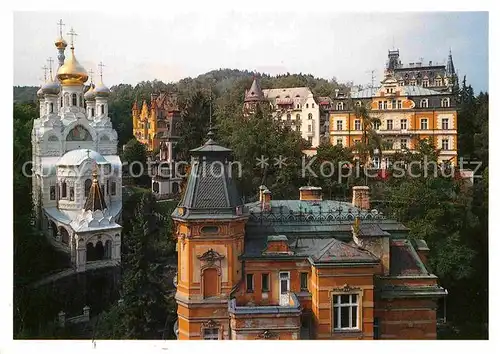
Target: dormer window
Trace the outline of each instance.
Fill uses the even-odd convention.
[[[423,108],[428,108],[428,99],[422,99],[420,102],[420,107]]]
[[[441,101],[441,107],[449,107],[450,105],[450,99],[448,98],[443,98]]]
[[[339,110],[343,110],[344,108],[344,103],[342,102],[338,102],[336,105],[336,109]]]

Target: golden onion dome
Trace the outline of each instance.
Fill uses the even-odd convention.
[[[85,92],[84,97],[85,100],[87,101],[91,101],[95,100],[96,94],[94,90],[94,85],[95,84],[91,83],[89,89]]]
[[[75,86],[78,85],[82,85],[88,80],[88,75],[85,69],[77,60],[74,54],[74,48],[71,48],[71,53],[69,57],[65,61],[63,65],[58,69],[57,76],[62,85],[71,85]]]
[[[102,83],[102,80],[95,88],[94,90],[96,97],[108,97],[110,93],[110,89]]]
[[[67,47],[67,42],[61,37],[60,37],[55,41],[55,45],[57,49],[63,49]]]

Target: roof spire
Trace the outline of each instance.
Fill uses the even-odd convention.
[[[104,196],[99,186],[98,177],[98,168],[95,160],[93,164],[92,180],[92,184],[86,201],[84,206],[84,210],[87,211],[89,210],[94,211],[99,210],[103,211],[107,208],[105,201]],[[87,154],[89,154],[89,150],[87,150]]]

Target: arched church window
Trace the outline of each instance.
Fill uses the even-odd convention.
[[[111,185],[111,195],[116,195],[116,182],[112,182]]]
[[[69,132],[66,138],[67,141],[91,141],[92,137],[90,133],[82,126],[81,125],[77,125]]]
[[[101,114],[104,114],[104,105],[101,105]]]
[[[110,191],[109,188],[109,180],[106,180],[106,193],[108,196]]]
[[[67,185],[65,181],[63,181],[61,185],[61,195],[63,199],[67,198]]]
[[[70,187],[70,201],[74,201],[74,187]]]
[[[88,197],[92,183],[91,179],[87,179],[85,182],[84,186],[85,190],[85,197]]]
[[[77,97],[76,93],[73,93],[72,96],[72,106],[77,106]]]
[[[62,109],[63,105],[63,97],[61,97],[60,100],[60,106]]]
[[[95,115],[95,109],[93,108],[91,108],[91,117],[94,117]]]
[[[55,200],[56,198],[56,186],[50,186],[50,200]]]
[[[80,106],[83,107],[84,106],[84,102],[83,97],[82,95],[79,95]]]
[[[49,111],[50,113],[54,113],[54,104],[52,103],[50,103],[49,107]]]
[[[68,106],[69,106],[69,94],[66,93],[65,96],[64,100],[65,98],[65,105]]]

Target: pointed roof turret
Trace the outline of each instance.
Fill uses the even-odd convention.
[[[192,156],[191,168],[183,197],[175,211],[173,212],[172,217],[182,219],[230,219],[243,217],[243,204],[242,199],[237,190],[233,177],[233,171],[231,171],[230,154],[232,150],[217,144],[213,138],[214,134],[212,128],[210,128],[207,142],[202,146],[191,150],[193,157]]]
[[[450,49],[447,62],[446,70],[446,74],[449,76],[451,76],[455,74],[455,70],[453,62],[452,54],[451,49]]]
[[[250,89],[245,93],[245,102],[256,102],[265,100],[265,97],[260,85],[260,81],[256,75],[254,75],[254,79]]]
[[[106,205],[103,194],[102,195],[97,176],[97,165],[95,165],[93,172],[93,181],[90,189],[89,194],[84,206],[84,210],[87,211],[89,210],[94,211],[99,210],[103,211],[107,208]]]

